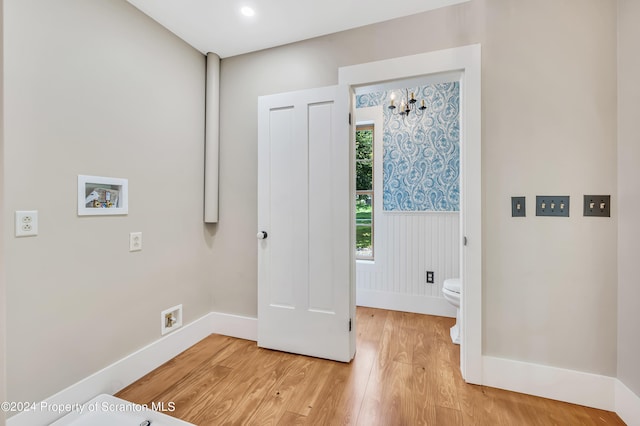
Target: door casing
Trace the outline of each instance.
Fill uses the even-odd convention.
[[[460,72],[461,108],[461,135],[460,158],[461,164],[460,187],[461,191],[460,210],[460,234],[462,240],[460,244],[460,275],[462,287],[460,326],[462,338],[461,347],[461,370],[463,378],[469,383],[482,384],[483,365],[482,360],[482,286],[483,280],[482,261],[481,126],[481,45],[475,44],[467,46],[384,60],[339,68],[339,84],[354,88],[362,86],[419,76],[453,72]]]

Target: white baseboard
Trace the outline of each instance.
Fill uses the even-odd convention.
[[[212,328],[211,333],[215,333],[248,340],[257,341],[258,322],[256,318],[213,312],[211,314]]]
[[[430,296],[404,294],[400,293],[378,291],[358,288],[356,292],[356,305],[362,306],[423,314],[456,318],[456,309],[443,298]]]
[[[615,410],[614,390],[617,379],[611,377],[571,370],[488,356],[483,356],[483,385],[542,397],[591,407],[611,411]]]
[[[61,413],[52,409],[60,404],[81,404],[102,393],[113,394],[125,387],[166,362],[212,333],[211,326],[213,319],[213,314],[209,314],[169,334],[116,362],[39,403],[33,411],[22,412],[6,420],[6,426],[28,426],[47,425],[64,416],[66,412]]]
[[[637,395],[632,391],[618,379],[615,385],[615,411],[622,420],[629,426],[640,426],[640,396]]]

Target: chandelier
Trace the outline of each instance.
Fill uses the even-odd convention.
[[[414,112],[415,115],[421,117],[426,107],[424,98],[422,99],[419,107],[416,105],[417,103],[414,92],[409,92],[408,88],[404,90],[406,96],[401,100],[399,108],[395,106],[395,93],[391,94],[390,104],[388,107],[391,112],[396,115],[400,114],[403,118],[408,117],[411,112]]]

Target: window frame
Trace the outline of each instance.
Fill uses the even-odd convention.
[[[372,140],[371,145],[371,155],[370,159],[357,159],[357,145],[355,148],[356,155],[354,157],[354,171],[356,174],[355,165],[358,163],[371,162],[371,189],[363,190],[358,190],[356,184],[355,197],[354,202],[357,202],[358,196],[363,195],[369,195],[371,199],[371,256],[363,256],[358,254],[357,247],[355,255],[356,260],[370,261],[374,261],[375,257],[375,246],[374,242],[375,228],[374,226],[375,222],[375,162],[374,158],[375,154],[375,127],[374,123],[366,124],[356,125],[356,133],[359,131],[370,131]],[[358,222],[357,224],[357,211],[355,217],[355,228],[357,233]],[[357,138],[354,138],[354,144],[357,144]],[[357,181],[357,174],[356,176],[356,183]]]

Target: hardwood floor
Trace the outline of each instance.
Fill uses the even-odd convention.
[[[175,411],[165,413],[200,426],[234,424],[253,425],[493,425],[625,425],[615,413],[486,387],[466,384],[459,373],[459,347],[451,343],[448,333],[454,319],[358,307],[357,312],[357,355],[350,364],[346,364],[257,348],[255,342],[218,335],[211,335],[178,356],[120,392],[115,396],[141,404],[161,403],[175,403]]]

